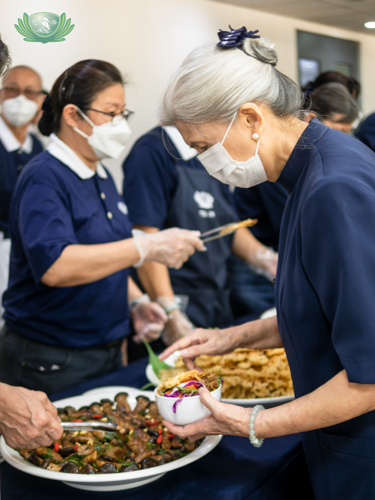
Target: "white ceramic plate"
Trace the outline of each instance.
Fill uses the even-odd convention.
[[[234,404],[247,407],[252,407],[258,404],[265,406],[267,408],[280,405],[288,402],[293,400],[295,396],[291,395],[292,396],[285,396],[269,398],[240,399],[228,399],[222,398],[221,401],[227,403]],[[158,386],[161,382],[155,373],[151,365],[149,363],[146,368],[146,377],[153,385]],[[175,352],[164,361],[171,366],[175,366],[176,359],[180,356],[179,350]]]
[[[187,465],[206,455],[216,447],[223,436],[213,436],[205,438],[201,445],[195,450],[189,454],[173,462],[148,469],[131,472],[102,475],[89,475],[67,474],[45,470],[33,465],[26,461],[14,450],[5,444],[4,437],[1,437],[1,452],[5,460],[11,465],[22,471],[42,478],[61,481],[70,486],[84,490],[101,491],[112,491],[128,489],[140,486],[156,480],[168,472]],[[90,404],[97,400],[108,398],[112,400],[118,392],[127,392],[129,395],[128,401],[133,409],[136,404],[136,396],[143,395],[147,396],[151,400],[155,400],[154,392],[144,391],[140,391],[131,387],[119,386],[113,386],[96,389],[79,396],[69,398],[54,402],[55,406],[60,407],[64,407],[70,405],[76,408]]]

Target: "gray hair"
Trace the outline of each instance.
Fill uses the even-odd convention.
[[[265,103],[278,117],[299,116],[303,100],[302,92],[295,82],[275,68],[277,60],[277,53],[272,43],[262,37],[258,39],[246,39],[241,49],[237,48],[223,49],[211,44],[200,47],[191,52],[173,76],[165,93],[160,111],[161,126],[173,125],[177,120],[189,123],[203,123],[213,121],[228,123],[245,102]]]

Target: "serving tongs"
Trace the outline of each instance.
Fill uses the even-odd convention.
[[[118,428],[118,424],[115,422],[96,421],[88,422],[61,422],[62,428],[63,426],[64,431],[76,431],[76,430],[80,431],[85,430],[90,431],[88,430],[101,431],[99,430],[106,431],[110,431],[115,432]]]
[[[251,218],[235,223],[231,223],[215,228],[200,235],[200,237],[204,243],[214,240],[233,233],[238,229],[244,227],[250,227],[255,225],[259,221],[256,219],[249,219]]]

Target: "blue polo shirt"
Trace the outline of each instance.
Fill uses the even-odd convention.
[[[43,151],[43,146],[36,137],[27,133],[25,143],[21,146],[2,118],[0,116],[0,232],[4,233],[5,237],[9,237],[9,229],[8,225],[9,217],[9,212],[12,194],[16,184],[18,176],[21,171],[26,164],[37,155]]]
[[[4,317],[7,325],[26,337],[44,343],[62,346],[84,347],[106,344],[129,334],[129,318],[127,300],[128,270],[120,271],[93,283],[70,287],[48,287],[39,281],[44,274],[60,256],[66,246],[78,244],[87,245],[108,243],[131,237],[131,225],[127,216],[127,208],[118,192],[109,173],[99,162],[96,173],[88,168],[70,148],[55,136],[51,136],[51,143],[47,150],[39,155],[26,166],[19,177],[14,193],[11,206],[10,229],[12,244],[10,268],[9,287],[4,295],[3,304],[6,310]]]
[[[285,204],[287,199],[287,192],[284,187],[277,183],[266,182],[250,188],[236,188],[233,197],[236,208],[241,220],[249,218],[258,219],[258,223],[250,229],[254,236],[263,244],[273,248],[276,252],[278,249],[280,228]]]

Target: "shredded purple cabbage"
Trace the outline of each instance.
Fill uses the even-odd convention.
[[[183,394],[173,405],[172,409],[173,413],[176,413],[177,408],[177,404],[181,402],[183,398],[188,396],[188,394]]]

